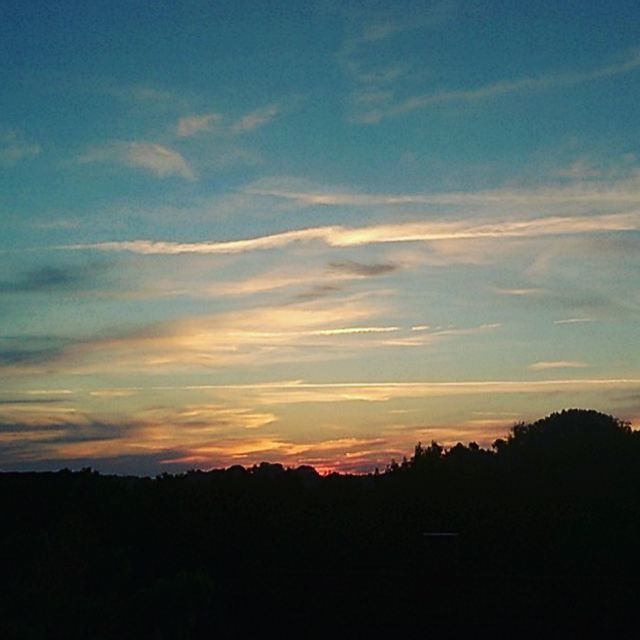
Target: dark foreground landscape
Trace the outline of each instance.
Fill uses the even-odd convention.
[[[586,625],[599,636],[637,638],[640,564],[640,434],[615,418],[592,411],[569,410],[528,425],[516,425],[506,439],[485,450],[472,443],[443,450],[439,445],[417,446],[411,458],[369,476],[319,475],[311,468],[286,469],[272,464],[149,478],[102,476],[88,469],[78,472],[0,474],[2,525],[0,533],[0,638],[150,638],[247,637],[276,630],[281,637],[370,637],[409,632],[420,637],[443,637],[491,629],[501,638],[514,633],[569,637]]]

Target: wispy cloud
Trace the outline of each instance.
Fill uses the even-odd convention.
[[[140,104],[147,108],[151,105],[157,105],[162,107],[179,105],[183,99],[171,91],[146,84],[116,85],[112,85],[91,86],[91,90],[100,93],[109,95],[119,100]]]
[[[128,251],[144,255],[211,254],[238,254],[250,251],[280,248],[299,242],[321,242],[330,247],[353,247],[383,243],[434,242],[449,240],[470,240],[486,238],[526,238],[573,234],[588,234],[621,231],[635,231],[640,229],[640,212],[585,216],[559,216],[519,220],[501,220],[482,222],[468,220],[452,222],[442,221],[415,222],[396,224],[386,224],[355,228],[336,226],[320,227],[290,231],[248,239],[217,242],[182,243],[145,240],[121,241],[71,245],[58,248],[71,250]]]
[[[179,118],[176,127],[176,132],[179,138],[186,138],[215,129],[218,139],[224,139],[228,141],[242,135],[256,130],[266,125],[299,102],[299,100],[291,98],[280,102],[264,105],[235,118],[219,112],[210,112],[198,114],[190,114]]]
[[[174,176],[178,176],[190,180],[194,180],[194,173],[180,153],[158,144],[142,142],[133,142],[126,145],[124,156],[125,163],[133,167],[141,168],[150,172],[159,177],[164,178]]]
[[[585,391],[589,392],[598,388],[632,392],[640,388],[640,378],[556,378],[540,380],[507,380],[503,379],[444,381],[416,381],[412,382],[382,381],[374,382],[368,381],[334,382],[319,383],[302,380],[284,380],[269,382],[225,384],[174,385],[125,387],[109,391],[190,391],[224,393],[228,392],[230,400],[234,396],[253,399],[259,397],[262,404],[301,401],[294,398],[299,391],[303,396],[308,391],[318,391],[326,401],[353,399],[348,397],[352,390],[364,390],[371,393],[375,401],[384,401],[394,398],[417,397],[433,397],[467,395],[537,393],[554,393],[558,389],[580,392]],[[34,396],[51,395],[56,390],[36,389],[29,392]],[[74,394],[74,390],[64,390],[64,396]]]
[[[554,324],[570,324],[589,323],[595,321],[591,318],[587,318],[582,317],[578,318],[571,318],[556,320],[555,319]]]
[[[40,145],[29,141],[25,138],[23,134],[15,130],[9,130],[4,132],[0,131],[0,166],[7,167],[13,167],[21,161],[39,155],[42,151]]]
[[[441,382],[377,382],[313,383],[297,380],[266,383],[143,387],[97,390],[112,393],[151,393],[152,402],[127,413],[127,417],[76,410],[71,397],[62,403],[3,404],[0,419],[0,463],[33,467],[39,461],[47,461],[52,468],[60,468],[62,461],[91,461],[92,466],[102,468],[117,457],[136,456],[130,463],[137,471],[152,465],[157,473],[163,465],[221,467],[236,463],[248,465],[266,460],[281,462],[288,465],[311,464],[320,470],[369,471],[409,452],[417,440],[436,440],[445,445],[474,440],[485,446],[504,434],[516,419],[529,419],[520,412],[474,412],[466,419],[427,421],[409,408],[397,409],[396,401],[450,397],[455,398],[533,395],[543,401],[557,403],[557,393],[586,394],[592,399],[594,394],[629,394],[640,388],[639,379],[578,379],[445,381]],[[285,418],[286,408],[299,404],[328,405],[347,403],[388,417],[378,422],[375,434],[349,431],[336,425],[321,425],[312,431],[292,431]],[[156,398],[170,399],[174,391],[195,396],[178,407],[158,402]],[[379,404],[389,402],[390,411],[379,412]]]
[[[286,305],[261,307],[153,324],[139,330],[102,335],[91,338],[32,345],[27,338],[15,341],[0,352],[0,369],[10,374],[68,372],[80,373],[165,372],[182,373],[189,371],[293,363],[349,360],[371,349],[423,347],[445,340],[453,340],[482,334],[500,327],[498,323],[469,327],[437,327],[417,332],[397,324],[384,321],[389,311],[389,303],[371,300],[365,295],[341,296],[340,302],[320,298],[310,301],[302,300]]]
[[[340,69],[352,86],[347,102],[350,108],[355,114],[353,120],[357,121],[367,117],[368,112],[389,108],[393,103],[398,84],[415,74],[415,66],[405,50],[401,51],[393,46],[403,35],[417,28],[441,26],[448,11],[447,3],[441,2],[422,7],[419,15],[415,12],[409,21],[405,16],[379,15],[377,20],[371,22],[372,16],[368,14],[363,28],[345,39],[334,57]],[[356,24],[361,25],[364,20],[358,20]]]
[[[389,40],[408,29],[396,22],[386,22],[367,25],[361,33],[345,40],[335,58],[344,73],[353,81],[370,93],[380,91],[383,86],[395,80],[405,74],[409,68],[406,63],[399,59],[384,63],[370,63],[369,58],[370,48]]]
[[[442,382],[380,382],[374,383],[360,382],[316,384],[301,381],[256,385],[229,385],[221,388],[253,395],[263,404],[355,401],[386,402],[394,399],[460,396],[480,396],[488,394],[553,394],[560,390],[564,392],[592,392],[600,388],[611,390],[636,389],[640,384],[640,379],[588,378],[586,379],[556,379],[525,381],[501,380]],[[210,389],[221,389],[217,385]]]
[[[219,368],[236,365],[251,366],[277,362],[296,362],[346,358],[371,344],[379,334],[385,334],[397,328],[371,322],[381,313],[382,306],[355,297],[342,299],[340,305],[318,301],[295,305],[271,306],[152,324],[142,329],[68,341],[57,341],[34,344],[26,338],[13,341],[0,351],[0,368],[15,373],[26,371],[33,373],[49,371],[157,371]]]
[[[213,126],[221,122],[222,118],[221,114],[211,112],[205,114],[185,116],[178,120],[177,129],[178,136],[183,137],[189,137],[201,132],[211,130]]]
[[[317,284],[299,293],[294,296],[294,302],[302,302],[319,300],[340,292],[343,289],[341,285],[330,283],[332,284]]]
[[[189,180],[195,180],[195,174],[183,156],[178,152],[160,144],[140,141],[114,143],[104,147],[90,150],[79,158],[81,163],[106,162],[111,162],[134,168],[143,170],[160,178],[179,177]]]
[[[158,473],[163,465],[179,465],[184,468],[201,467],[222,467],[240,463],[246,465],[273,459],[288,465],[313,464],[319,471],[354,470],[365,465],[367,471],[376,462],[388,463],[389,440],[385,438],[341,437],[317,437],[299,440],[264,428],[275,423],[276,415],[244,408],[215,405],[194,405],[180,410],[162,409],[138,412],[127,420],[103,420],[92,416],[76,415],[67,419],[51,416],[34,421],[27,416],[21,421],[0,423],[0,462],[14,466],[30,465],[42,460],[56,469],[61,464],[81,460],[91,460],[93,465],[102,468],[112,460],[133,456],[130,465],[138,470],[146,458]]]
[[[500,328],[502,325],[499,323],[487,323],[479,326],[463,328],[456,327],[442,328],[438,327],[434,328],[424,325],[420,325],[411,327],[412,335],[393,337],[384,341],[384,345],[388,346],[409,347],[421,347],[432,344],[443,339],[476,335]]]
[[[540,371],[556,369],[563,369],[586,368],[590,366],[586,363],[577,361],[540,361],[532,364],[527,368],[533,371]]]
[[[60,360],[67,351],[70,341],[62,339],[50,338],[30,338],[22,340],[18,338],[7,338],[0,340],[0,368],[17,369],[41,366]]]
[[[272,104],[255,110],[243,116],[231,125],[231,131],[235,133],[245,133],[260,128],[271,121],[278,116],[281,110],[278,105]]]
[[[500,295],[518,297],[524,297],[539,296],[544,294],[544,290],[539,288],[509,288],[505,289],[497,289],[496,292]]]
[[[361,277],[372,277],[379,276],[394,272],[398,269],[398,265],[392,262],[378,263],[363,263],[350,260],[344,260],[342,261],[335,261],[328,263],[331,270],[339,273]]]
[[[323,329],[299,333],[298,335],[305,336],[334,336],[343,335],[364,334],[387,333],[399,331],[399,327],[395,326],[378,327],[376,326],[364,326],[360,327],[348,327],[329,329]]]
[[[198,287],[190,286],[184,290],[174,289],[170,292],[175,295],[180,294],[206,296],[241,296],[257,294],[282,289],[294,289],[303,287],[304,296],[310,291],[319,293],[339,290],[342,283],[366,277],[353,272],[331,270],[328,275],[323,269],[310,269],[298,268],[296,269],[274,269],[244,278],[219,282]]]
[[[274,414],[238,406],[202,404],[185,406],[179,409],[169,408],[158,408],[138,411],[126,418],[99,418],[67,408],[56,413],[51,411],[36,413],[26,407],[4,412],[0,424],[0,458],[4,459],[29,461],[46,458],[69,459],[85,457],[100,458],[133,454],[148,455],[159,452],[180,451],[184,453],[217,447],[230,458],[235,444],[256,441],[255,437],[244,435],[245,430],[257,430],[277,420]]]
[[[17,406],[26,405],[30,406],[34,405],[47,404],[56,404],[64,401],[60,398],[0,398],[0,405]]]
[[[499,208],[511,210],[515,207],[531,209],[566,206],[606,209],[613,207],[637,206],[640,199],[640,180],[638,174],[633,173],[620,179],[609,180],[603,183],[596,181],[579,181],[560,186],[546,185],[534,188],[502,188],[463,192],[405,193],[368,193],[326,188],[308,189],[294,188],[300,185],[282,180],[266,179],[247,188],[246,193],[295,201],[299,206],[325,206],[366,208],[385,207],[443,206],[495,210]]]
[[[585,71],[556,72],[511,80],[503,80],[469,89],[445,90],[410,97],[377,109],[372,109],[359,114],[358,120],[363,123],[376,123],[387,117],[395,117],[432,106],[456,102],[468,103],[500,97],[507,95],[573,86],[634,71],[640,67],[640,50],[635,49],[621,62]]]

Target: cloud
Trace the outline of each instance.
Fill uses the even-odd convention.
[[[332,464],[352,468],[375,450],[384,457],[385,438],[337,437],[297,441],[289,436],[263,430],[275,420],[274,414],[246,409],[212,405],[197,405],[177,409],[160,409],[138,412],[126,421],[112,420],[106,421],[91,415],[77,415],[71,419],[41,418],[11,422],[0,420],[0,462],[6,468],[58,468],[71,464],[110,469],[112,461],[121,461],[116,466],[120,473],[140,473],[141,468],[155,474],[170,464],[192,469],[194,465],[207,468],[242,464],[249,465],[267,460],[276,460],[292,467],[304,463],[316,465],[320,470],[334,470]]]
[[[574,361],[542,361],[530,364],[527,368],[533,371],[541,371],[555,369],[580,368],[586,368],[590,366],[584,362]]]
[[[256,130],[268,124],[285,111],[295,108],[301,102],[300,98],[293,97],[280,102],[266,105],[253,110],[232,121],[221,113],[213,112],[201,114],[192,114],[179,118],[176,129],[177,135],[181,138],[191,137],[199,133],[209,131],[215,127],[217,138],[217,147],[215,152],[219,155],[222,151],[220,145],[225,143],[230,144],[239,136]],[[225,158],[218,158],[217,164],[228,164],[238,160],[248,160],[253,163],[257,160],[254,152],[232,146],[224,151]]]
[[[245,115],[232,124],[231,131],[235,133],[244,133],[252,131],[265,125],[275,118],[280,112],[280,107],[274,104],[260,108]]]
[[[252,430],[259,429],[276,421],[276,416],[270,412],[256,411],[243,407],[239,407],[216,404],[187,405],[177,408],[157,408],[136,412],[137,419],[147,424],[147,429],[151,424],[156,433],[168,428],[175,433],[171,446],[185,444],[191,436],[199,439],[214,435],[219,437],[222,430]],[[167,434],[161,438],[156,437],[155,440],[165,440],[171,436]]]
[[[485,445],[505,433],[516,420],[530,418],[513,412],[473,412],[468,419],[455,419],[451,422],[424,422],[414,410],[399,416],[397,412],[413,405],[390,404],[391,411],[380,411],[379,403],[446,397],[495,397],[531,394],[557,404],[558,394],[584,394],[592,400],[595,393],[606,392],[611,398],[624,394],[630,398],[640,386],[640,379],[486,380],[447,382],[382,382],[314,383],[298,380],[248,384],[194,385],[99,389],[91,391],[125,392],[138,391],[152,394],[153,401],[128,413],[126,417],[79,410],[71,401],[77,402],[81,392],[61,403],[6,404],[0,407],[0,462],[5,469],[59,468],[70,465],[117,469],[121,473],[158,473],[164,468],[225,467],[235,463],[249,465],[267,460],[291,465],[310,464],[324,471],[369,471],[409,453],[417,440],[428,441],[434,439],[446,445],[473,440]],[[339,425],[321,425],[311,431],[290,428],[279,408],[318,403],[326,404],[358,403],[379,418],[372,429],[347,434]],[[200,394],[206,400],[185,402],[188,393]],[[181,407],[170,404],[175,397],[182,398]],[[41,389],[41,399],[49,399],[48,390]]]
[[[41,154],[41,147],[37,144],[27,141],[21,133],[13,130],[0,132],[0,166],[7,167],[13,167],[21,161]]]
[[[381,16],[378,20],[365,25],[359,32],[346,39],[335,55],[336,62],[347,79],[354,85],[347,102],[354,107],[356,112],[356,122],[361,116],[361,109],[369,110],[379,107],[387,108],[393,101],[396,83],[407,78],[412,71],[413,63],[406,55],[400,57],[396,54],[390,60],[382,52],[386,46],[389,50],[388,41],[400,37],[403,33],[421,26],[434,26],[433,18],[438,11],[432,7],[426,16],[412,16],[413,20],[409,22]],[[367,14],[365,19],[370,20],[371,16]],[[359,19],[358,24],[364,22]]]
[[[68,396],[74,393],[71,389],[27,389],[22,392],[27,396],[33,396],[37,397],[42,396]],[[11,391],[0,391],[1,394],[9,394],[14,393]]]
[[[386,305],[366,295],[342,296],[339,301],[318,298],[284,305],[260,307],[152,324],[141,329],[73,340],[60,340],[42,344],[32,344],[29,337],[20,338],[0,352],[0,371],[13,375],[95,374],[114,375],[130,372],[142,372],[146,375],[168,372],[179,375],[189,372],[220,370],[231,367],[259,367],[281,363],[304,363],[347,360],[372,349],[425,347],[444,340],[454,340],[482,334],[500,328],[498,323],[469,327],[426,328],[420,332],[386,321],[389,311]]]
[[[179,119],[177,126],[177,134],[181,137],[189,137],[194,135],[199,132],[208,131],[216,124],[220,123],[223,117],[219,114],[214,112],[205,114],[186,116]]]
[[[254,431],[274,422],[277,418],[272,413],[239,407],[205,404],[184,406],[180,408],[157,408],[134,412],[125,419],[105,419],[67,409],[55,413],[30,411],[23,407],[13,412],[5,411],[0,419],[0,461],[22,462],[51,458],[61,460],[88,457],[96,459],[113,456],[167,453],[190,453],[209,448],[217,448],[229,454],[240,441],[251,442],[257,439],[246,435],[246,430]]]
[[[364,326],[362,327],[347,327],[331,329],[324,329],[302,332],[298,335],[307,336],[324,336],[345,335],[360,334],[383,333],[395,332],[399,331],[399,327],[395,326],[378,327],[374,326]]]
[[[118,398],[130,397],[136,395],[137,391],[130,389],[103,389],[99,390],[89,391],[89,396],[99,398],[105,398],[109,399]]]
[[[328,263],[331,270],[341,273],[362,277],[373,277],[387,274],[398,270],[398,265],[392,262],[382,263],[362,263],[349,260],[342,261],[335,261]]]
[[[558,216],[516,220],[499,220],[480,222],[465,220],[452,222],[442,221],[413,222],[394,224],[385,224],[356,228],[337,226],[320,227],[289,231],[247,239],[218,242],[183,243],[142,240],[106,242],[91,244],[66,245],[57,248],[71,250],[128,251],[144,255],[213,254],[239,254],[251,251],[281,248],[297,242],[321,242],[330,247],[354,247],[382,243],[435,242],[450,240],[460,240],[547,237],[546,236],[640,230],[640,212],[585,216]]]
[[[130,427],[128,423],[105,422],[69,411],[57,418],[53,413],[31,414],[24,412],[24,421],[11,421],[11,415],[0,420],[0,457],[4,458],[9,453],[12,460],[23,458],[31,460],[50,453],[79,445],[86,448],[99,450],[105,447],[113,448],[114,443],[120,441]]]
[[[178,104],[183,100],[178,95],[170,91],[147,85],[137,85],[111,85],[98,87],[93,89],[101,93],[105,93],[117,99],[129,102],[140,103],[146,107],[150,105],[156,105],[164,107]]]
[[[296,294],[295,299],[296,302],[300,302],[318,300],[330,296],[343,290],[342,286],[334,284],[320,284],[314,286],[307,290],[300,293]]]
[[[287,184],[287,181],[261,180],[245,190],[250,194],[292,200],[301,206],[324,206],[368,208],[375,207],[412,207],[419,206],[458,207],[495,210],[499,207],[510,211],[515,207],[533,209],[538,212],[541,208],[568,206],[575,207],[589,207],[590,210],[626,206],[636,206],[640,198],[640,180],[635,173],[622,179],[605,182],[574,182],[568,185],[531,188],[502,188],[463,192],[418,193],[366,193],[334,189],[299,189],[295,182]]]
[[[411,326],[410,330],[413,333],[407,336],[395,337],[384,341],[384,345],[388,346],[411,347],[420,347],[432,344],[444,338],[451,338],[481,334],[501,327],[501,323],[487,323],[475,327],[461,328],[454,327],[444,328],[438,327],[432,328],[426,325]]]
[[[381,309],[344,300],[338,305],[323,305],[320,300],[301,306],[287,306],[224,314],[174,323],[166,327],[87,346],[87,356],[99,356],[92,368],[156,371],[227,367],[234,365],[252,366],[285,362],[296,362],[346,359],[364,350],[389,347],[417,347],[430,345],[440,341],[479,335],[499,328],[500,324],[487,324],[474,327],[425,330],[417,334],[397,325],[365,323],[355,324],[359,320],[367,320],[380,314]]]
[[[513,80],[504,80],[469,89],[455,90],[443,90],[432,93],[414,96],[384,107],[363,112],[356,117],[359,122],[371,124],[376,123],[385,118],[395,117],[432,106],[456,102],[469,103],[518,93],[540,91],[556,88],[569,87],[634,71],[640,67],[640,50],[635,49],[622,62],[597,68],[584,72],[560,72],[545,74],[533,77],[526,77]]]
[[[371,323],[371,319],[380,314],[382,307],[353,297],[341,300],[340,305],[319,302],[256,308],[153,324],[141,329],[77,340],[38,344],[32,344],[29,337],[18,339],[0,351],[0,368],[15,373],[23,372],[48,374],[54,371],[94,372],[149,371],[162,372],[220,368],[232,365],[252,366],[277,362],[296,362],[346,358],[355,351],[370,346],[379,334],[385,334],[396,329],[384,325]]]
[[[536,288],[510,288],[506,289],[497,289],[496,292],[500,295],[519,297],[524,297],[539,296],[545,293],[544,289]]]
[[[327,284],[323,282],[326,278],[325,274],[315,271],[307,272],[299,269],[295,272],[276,270],[269,271],[256,276],[252,276],[239,280],[222,281],[196,290],[197,295],[230,296],[241,296],[257,294],[282,289],[313,285],[310,290],[314,291],[319,287],[321,291],[333,292],[340,290],[340,286],[336,284]],[[332,277],[332,281],[345,281],[357,277],[343,273],[339,273]],[[193,288],[184,292],[189,293]]]
[[[367,44],[387,40],[404,31],[400,24],[390,21],[392,22],[378,22],[365,25],[360,35],[353,37],[346,41],[344,45],[344,49],[351,50],[361,44]]]
[[[192,271],[185,267],[179,273],[180,280],[154,281],[138,295],[143,297],[156,296],[229,297],[236,298],[270,293],[276,291],[285,291],[297,300],[309,300],[325,296],[345,290],[347,284],[356,282],[392,271],[396,267],[390,263],[374,263],[370,265],[348,261],[336,262],[334,267],[330,265],[326,268],[308,264],[302,265],[288,258],[286,268],[263,269],[258,273],[232,279],[222,279],[216,282],[201,281],[202,274],[199,270]]]
[[[182,177],[188,180],[193,180],[194,176],[193,172],[181,154],[159,144],[142,142],[131,142],[126,145],[124,156],[124,162],[130,166],[146,170],[161,178],[176,176]]]
[[[53,404],[59,403],[63,401],[61,398],[0,398],[0,405],[10,405],[8,406],[24,405]]]
[[[181,407],[156,407],[134,411],[125,419],[78,412],[70,408],[48,413],[45,407],[36,412],[26,406],[5,414],[0,418],[0,463],[10,469],[58,468],[69,465],[111,468],[114,461],[119,473],[157,473],[167,466],[211,468],[240,464],[249,465],[263,461],[276,461],[292,466],[311,464],[321,471],[369,471],[407,453],[421,436],[455,441],[464,435],[473,433],[469,439],[479,440],[479,434],[487,434],[487,442],[495,437],[497,425],[486,420],[479,424],[465,424],[462,429],[449,426],[433,427],[386,424],[375,434],[347,435],[333,428],[300,434],[291,434],[281,427],[277,415],[270,410],[237,405],[235,395],[250,398],[253,390],[273,391],[277,384],[216,387],[216,395],[228,393],[223,402],[187,404]],[[369,400],[353,389],[337,400]],[[283,390],[301,383],[279,385]]]
[[[554,324],[570,324],[585,323],[589,323],[595,321],[591,318],[586,318],[580,317],[582,318],[570,318],[558,320],[554,320]]]
[[[104,265],[94,263],[92,264],[56,266],[48,265],[32,269],[19,279],[14,281],[0,281],[0,293],[41,293],[65,291],[77,291],[95,283],[96,279],[104,269]]]
[[[113,143],[104,148],[93,149],[82,155],[79,159],[80,163],[111,162],[134,168],[143,170],[160,178],[166,178],[175,176],[194,181],[195,176],[190,166],[180,153],[159,144],[139,141]]]
[[[65,353],[65,348],[62,346],[48,347],[39,348],[35,347],[21,348],[4,348],[0,349],[0,368],[6,367],[40,365],[54,362],[60,359]]]
[[[158,391],[164,393],[171,391],[187,391],[210,392],[231,402],[234,398],[240,398],[247,402],[256,402],[261,405],[291,403],[350,401],[355,399],[376,402],[385,402],[393,399],[483,395],[492,394],[542,394],[555,393],[559,390],[566,392],[591,392],[601,389],[630,393],[640,388],[640,378],[573,378],[569,379],[504,380],[428,381],[404,382],[391,381],[371,382],[364,381],[315,383],[302,380],[290,380],[270,382],[227,384],[173,385],[111,389],[110,392],[129,391]],[[189,420],[194,407],[188,406],[180,409],[151,410],[145,414],[157,421],[178,421]],[[254,410],[245,409],[230,413],[237,416]],[[49,390],[43,390],[36,393],[49,394]],[[241,420],[238,425],[248,428]],[[626,399],[636,396],[624,395]]]
[[[245,398],[253,397],[263,405],[296,403],[353,401],[386,402],[394,399],[462,396],[475,396],[511,394],[552,394],[559,391],[576,393],[585,392],[591,393],[598,389],[617,390],[637,389],[640,384],[640,379],[551,379],[527,381],[499,380],[445,382],[392,382],[308,383],[301,381],[255,385],[241,385],[211,386],[210,389],[235,391]]]

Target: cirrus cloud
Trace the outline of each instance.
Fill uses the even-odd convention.
[[[204,114],[186,116],[179,119],[177,126],[177,134],[181,137],[189,137],[194,135],[197,133],[210,130],[213,126],[222,120],[222,115],[213,112]]]
[[[60,249],[76,250],[125,251],[146,255],[172,255],[188,253],[201,254],[238,254],[250,251],[280,248],[298,242],[320,241],[331,247],[353,247],[373,244],[419,242],[435,242],[449,240],[461,240],[540,237],[546,236],[640,230],[640,212],[585,216],[554,216],[517,220],[499,220],[479,222],[468,220],[451,222],[445,221],[424,221],[393,224],[384,224],[361,227],[328,226],[294,230],[240,240],[187,243],[138,240],[60,246]]]
[[[30,142],[18,131],[11,130],[6,132],[0,132],[0,166],[7,167],[12,167],[22,160],[39,155],[41,152],[41,147],[37,144]]]
[[[541,361],[531,364],[528,368],[533,371],[541,371],[553,369],[582,368],[586,368],[590,366],[584,362],[576,361],[566,361]]]
[[[101,148],[91,149],[78,159],[82,163],[108,162],[143,170],[160,178],[179,177],[188,180],[195,180],[195,175],[192,169],[183,156],[178,152],[160,144],[142,141],[132,141],[128,142],[116,142]]]

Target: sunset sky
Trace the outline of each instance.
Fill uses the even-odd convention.
[[[0,8],[0,471],[90,466],[104,472],[151,474],[270,461],[288,465],[311,464],[323,471],[369,471],[410,453],[417,441],[490,443],[516,423],[570,407],[594,408],[640,424],[640,9],[637,0],[444,1],[103,1],[7,1]]]

